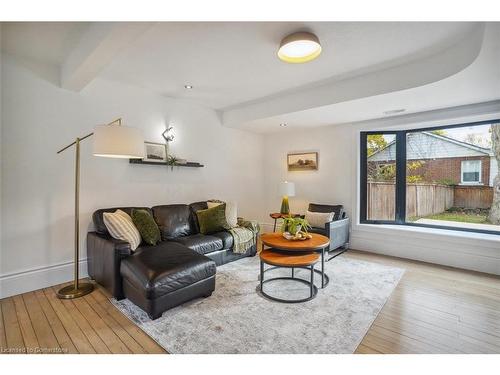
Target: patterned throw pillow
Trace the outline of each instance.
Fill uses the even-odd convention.
[[[156,245],[160,241],[161,237],[160,231],[152,215],[147,210],[141,209],[132,209],[131,216],[132,220],[134,224],[137,228],[141,236],[143,241],[150,245]]]
[[[113,238],[125,241],[130,244],[131,250],[135,250],[140,245],[141,241],[141,236],[138,230],[133,223],[132,219],[128,214],[123,211],[118,209],[113,213],[103,213],[103,217],[104,223],[110,234]]]
[[[312,227],[320,228],[324,228],[326,223],[332,221],[335,214],[335,212],[327,213],[322,213],[316,212],[306,211],[305,218],[311,226]]]
[[[200,229],[200,233],[204,234],[208,234],[217,232],[229,229],[229,225],[226,221],[225,212],[225,203],[204,210],[200,210],[196,212]]]
[[[237,219],[237,206],[235,202],[226,202],[226,206],[225,213],[226,221],[230,228],[234,228],[234,227],[238,226]],[[207,202],[208,208],[212,208],[216,206],[224,203],[225,202],[212,200]]]

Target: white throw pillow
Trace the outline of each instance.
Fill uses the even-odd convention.
[[[332,221],[335,213],[334,212],[328,213],[323,213],[306,211],[305,218],[312,227],[320,228],[324,228],[325,227],[325,223]]]
[[[141,238],[140,234],[138,230],[133,223],[132,218],[128,214],[123,211],[118,209],[113,213],[103,213],[103,219],[104,223],[110,234],[113,238],[125,241],[130,244],[131,250],[135,250],[139,246],[141,242]]]
[[[231,228],[233,228],[237,226],[237,204],[234,202],[226,202],[225,201],[226,207],[225,211],[226,221]],[[225,202],[219,202],[209,201],[207,202],[208,208],[213,208]]]

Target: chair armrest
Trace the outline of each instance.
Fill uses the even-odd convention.
[[[101,285],[105,287],[115,298],[119,299],[123,298],[122,281],[120,270],[121,260],[132,254],[131,248],[129,243],[124,241],[115,239],[108,235],[100,234],[96,232],[89,232],[87,235],[87,246],[88,268],[89,275]]]
[[[332,221],[325,224],[325,229],[330,239],[330,245],[329,250],[334,250],[341,246],[345,246],[349,242],[350,218],[344,218],[346,219],[336,220]]]

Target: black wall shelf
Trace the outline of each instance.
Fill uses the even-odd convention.
[[[129,159],[129,163],[132,164],[154,165],[156,165],[166,167],[173,167],[171,166],[173,165],[167,165],[166,163],[158,162],[144,161],[141,159]],[[173,166],[177,167],[192,167],[197,168],[204,167],[204,165],[197,162],[188,162],[185,164],[174,164]]]

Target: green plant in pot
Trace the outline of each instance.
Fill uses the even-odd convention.
[[[284,232],[288,232],[292,235],[294,236],[301,232],[308,233],[308,229],[311,228],[311,227],[307,220],[303,218],[299,217],[295,217],[290,216],[283,218],[283,223],[281,227],[281,231]]]
[[[173,170],[173,167],[176,166],[180,159],[173,155],[168,155],[167,158],[166,164],[171,167],[171,170]]]

